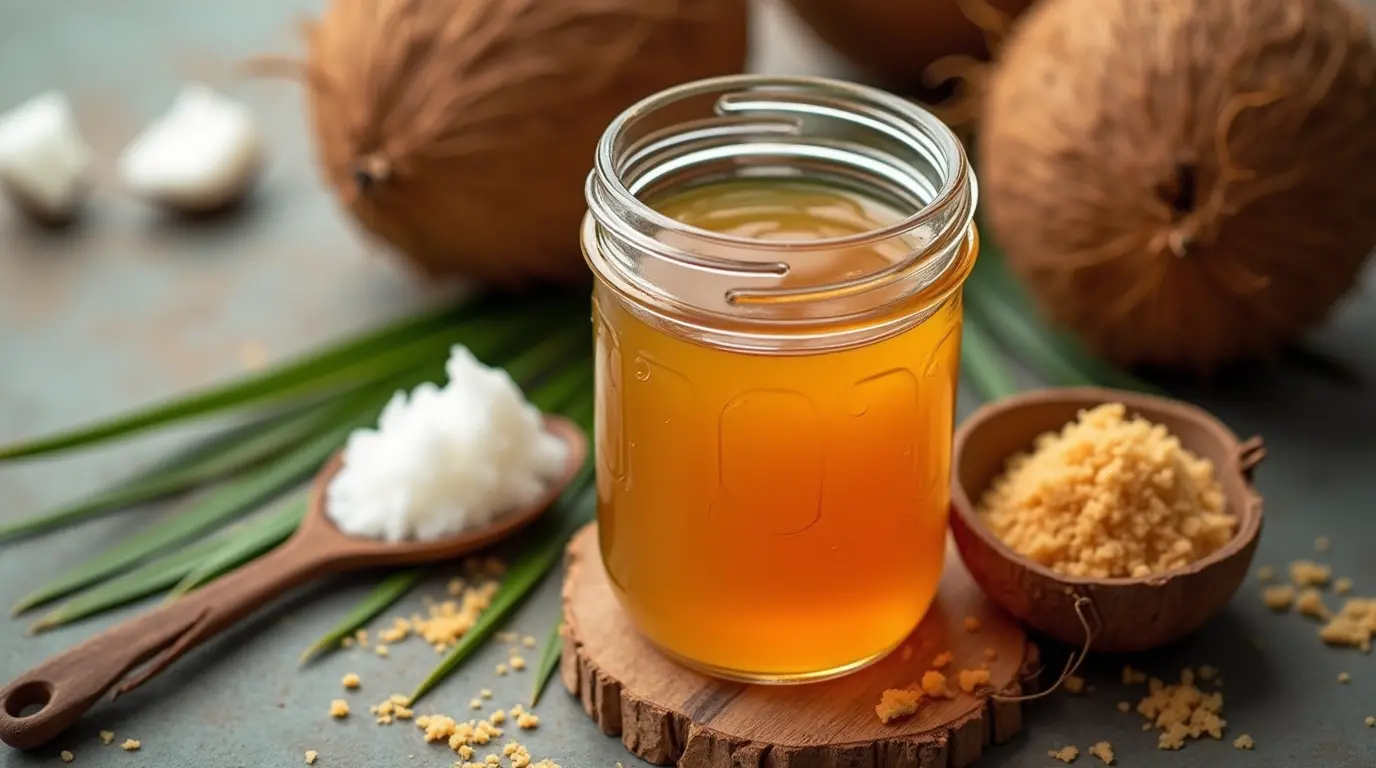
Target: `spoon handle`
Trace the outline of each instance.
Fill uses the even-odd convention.
[[[117,688],[116,697],[139,687],[188,651],[287,590],[331,569],[326,547],[311,547],[304,539],[295,538],[248,565],[156,609],[129,620],[51,658],[0,689],[0,740],[14,748],[33,749],[47,742],[77,721],[104,693],[117,685],[137,666],[152,661],[146,669]]]

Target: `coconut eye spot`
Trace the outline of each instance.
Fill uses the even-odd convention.
[[[1178,162],[1171,180],[1158,185],[1155,191],[1160,200],[1170,206],[1176,220],[1194,211],[1197,203],[1198,169],[1193,163]]]

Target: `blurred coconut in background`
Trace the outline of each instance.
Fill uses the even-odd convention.
[[[992,77],[977,135],[981,193],[992,229],[1011,262],[1050,319],[1076,332],[1095,353],[1123,365],[1150,364],[1207,370],[1234,359],[1270,355],[1325,318],[1333,304],[1352,287],[1376,241],[1376,62],[1367,19],[1355,3],[1337,0],[1043,0],[1015,27]]]
[[[641,98],[685,81],[742,71],[747,55],[747,0],[423,0],[402,2],[336,0],[307,31],[308,57],[303,69],[320,165],[342,204],[363,227],[431,274],[452,274],[513,285],[531,279],[580,279],[587,273],[575,236],[586,207],[582,191],[597,140],[616,115]]]
[[[932,64],[950,57],[988,59],[1013,18],[1032,4],[1032,0],[821,0],[787,0],[799,15],[821,38],[873,76],[894,87],[922,84]]]

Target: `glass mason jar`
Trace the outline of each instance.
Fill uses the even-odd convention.
[[[601,138],[586,189],[589,208],[581,233],[582,249],[595,276],[596,470],[600,551],[615,593],[644,636],[673,658],[714,676],[754,682],[800,682],[845,674],[881,657],[904,640],[931,606],[943,568],[962,311],[961,287],[976,259],[975,181],[960,143],[943,123],[909,101],[866,87],[818,78],[734,76],[689,83],[651,96],[620,114]]]

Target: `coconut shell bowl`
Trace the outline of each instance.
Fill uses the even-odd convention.
[[[1109,389],[1071,388],[1034,391],[984,406],[963,423],[955,436],[952,529],[960,555],[975,580],[987,595],[1025,625],[1062,642],[1100,652],[1137,652],[1166,645],[1196,630],[1225,607],[1247,576],[1262,527],[1262,500],[1251,484],[1252,471],[1266,454],[1260,437],[1242,441],[1220,421],[1200,408],[1174,400]],[[1013,551],[995,536],[976,515],[977,503],[1013,455],[1032,449],[1035,439],[1076,419],[1080,411],[1110,402],[1121,402],[1130,414],[1165,426],[1186,449],[1212,462],[1230,511],[1239,519],[1235,536],[1227,545],[1179,570],[1140,578],[1085,578],[1061,574]]]

